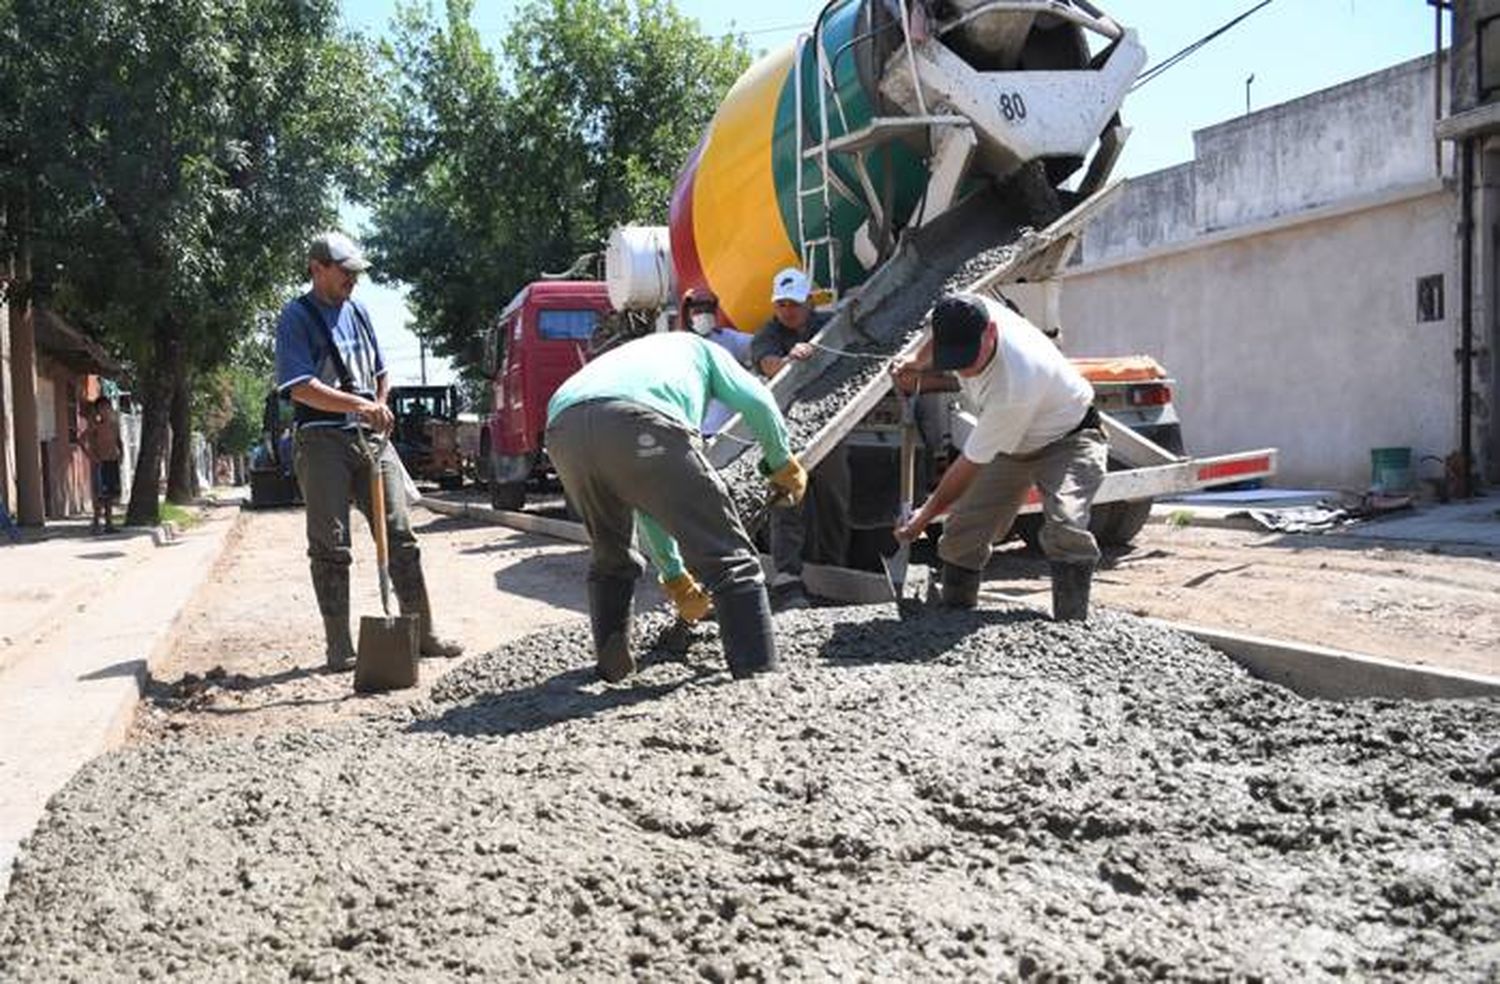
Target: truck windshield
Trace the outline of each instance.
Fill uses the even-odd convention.
[[[588,340],[593,335],[598,319],[598,312],[591,310],[554,310],[538,311],[538,331],[541,338],[549,340]]]

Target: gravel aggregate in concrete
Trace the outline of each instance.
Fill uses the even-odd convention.
[[[1107,612],[1087,626],[1053,624],[1026,610],[999,606],[897,622],[888,606],[791,612],[776,617],[784,672],[738,684],[727,678],[713,625],[674,637],[658,613],[637,621],[641,638],[663,638],[627,686],[593,681],[587,628],[581,621],[523,639],[454,670],[424,703],[393,717],[334,730],[136,748],[96,760],[59,794],[19,861],[0,921],[0,980],[367,980],[689,978],[1318,979],[1485,981],[1500,970],[1500,706],[1495,702],[1312,702],[1255,679],[1197,641]]]
[[[1013,256],[1017,248],[1013,243],[992,247],[965,259],[960,255],[937,257],[925,281],[909,285],[898,300],[881,309],[881,324],[867,327],[874,338],[856,338],[839,347],[846,354],[796,394],[796,400],[783,410],[789,434],[789,445],[800,457],[820,431],[878,374],[889,370],[886,359],[899,351],[921,330],[921,320],[936,300],[946,292],[964,289]],[[752,444],[732,462],[720,470],[741,517],[753,528],[759,525],[768,492],[764,479],[759,477],[760,448]]]

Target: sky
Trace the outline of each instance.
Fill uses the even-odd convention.
[[[1114,175],[1129,178],[1193,159],[1192,132],[1245,113],[1247,93],[1251,110],[1263,109],[1431,52],[1434,46],[1434,11],[1426,0],[1276,0],[1128,96],[1121,115],[1133,130]],[[1096,4],[1123,26],[1135,30],[1148,52],[1148,69],[1259,4],[1259,0],[1095,0]],[[743,33],[753,53],[776,50],[791,42],[811,24],[822,4],[819,0],[759,0],[752,5],[712,0],[677,0],[677,6],[710,34]],[[400,291],[369,282],[359,289],[383,338],[394,382],[416,382],[418,377],[418,347]],[[520,4],[504,0],[476,0],[472,21],[489,47],[497,49]],[[352,28],[377,36],[386,32],[396,7],[396,0],[344,0],[344,20]],[[452,376],[448,365],[428,356],[428,381],[445,382]],[[358,232],[362,217],[351,214],[344,220]],[[1447,45],[1448,27],[1444,16],[1443,43]],[[509,298],[497,298],[497,310]]]

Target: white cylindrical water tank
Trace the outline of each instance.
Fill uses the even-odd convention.
[[[670,250],[669,229],[664,226],[622,226],[614,229],[608,239],[605,258],[605,276],[607,291],[612,305],[618,310],[652,310],[668,304],[673,295],[673,273]]]

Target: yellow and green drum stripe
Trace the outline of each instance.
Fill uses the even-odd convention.
[[[725,321],[744,331],[754,331],[771,315],[770,282],[776,270],[801,263],[803,241],[823,238],[829,222],[821,194],[811,193],[823,182],[818,160],[802,160],[805,230],[798,231],[798,157],[796,69],[800,74],[806,147],[817,146],[820,130],[816,48],[793,44],[758,61],[731,88],[678,179],[671,204],[670,236],[679,290],[716,296]],[[875,114],[877,70],[901,29],[885,17],[883,5],[865,0],[841,0],[825,7],[818,30],[832,67],[837,99],[830,95],[826,104],[831,138],[865,127]],[[836,180],[830,190],[832,235],[839,255],[837,284],[830,273],[827,250],[814,250],[811,275],[815,285],[848,290],[869,275],[852,251],[856,232],[870,217],[865,188],[851,155],[839,154],[830,157]],[[919,153],[902,143],[889,143],[863,157],[869,187],[887,203],[888,222],[904,223],[918,203],[928,175]]]

